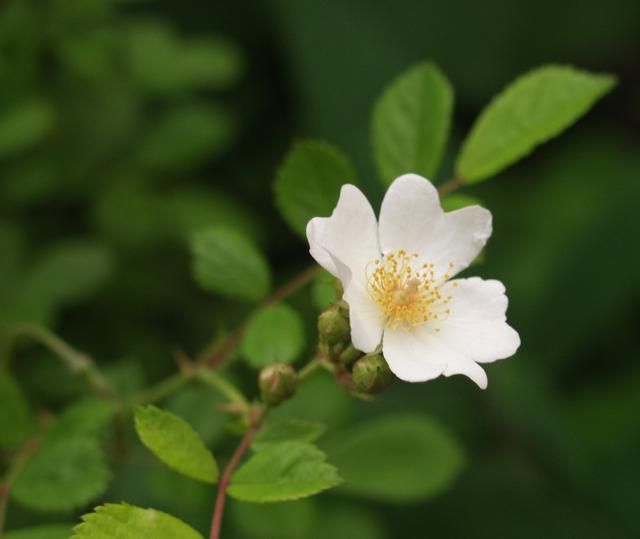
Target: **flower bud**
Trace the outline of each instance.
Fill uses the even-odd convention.
[[[297,388],[298,378],[296,372],[290,365],[283,363],[276,363],[263,368],[259,376],[259,385],[262,397],[265,402],[272,405],[278,404],[288,399],[293,396]]]
[[[328,347],[332,347],[339,344],[343,344],[349,340],[350,336],[350,327],[348,319],[348,313],[344,307],[339,304],[335,304],[328,308],[319,315],[318,322],[318,330],[320,342]]]
[[[371,354],[363,357],[356,362],[353,368],[352,375],[355,389],[359,392],[368,394],[380,392],[390,386],[394,382],[395,377],[389,368],[387,362],[381,354]]]

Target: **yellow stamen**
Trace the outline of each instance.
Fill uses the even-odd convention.
[[[388,328],[393,329],[401,325],[409,327],[432,321],[441,321],[449,317],[450,310],[444,307],[451,302],[452,296],[443,296],[439,288],[449,277],[453,264],[450,263],[446,273],[439,278],[434,264],[424,263],[416,271],[411,265],[419,255],[415,254],[408,254],[403,249],[386,255],[380,260],[375,260],[367,266],[366,275],[368,294],[381,308]]]

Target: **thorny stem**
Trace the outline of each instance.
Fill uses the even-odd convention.
[[[21,336],[27,336],[39,342],[60,358],[65,365],[72,373],[83,375],[91,387],[99,394],[105,397],[115,397],[115,392],[109,383],[99,371],[89,356],[75,349],[59,337],[43,327],[33,324],[19,324],[12,327],[6,336],[1,367],[7,367],[11,356],[11,350],[16,339]]]
[[[29,459],[36,451],[40,444],[40,439],[36,438],[32,438],[26,442],[17,454],[16,454],[11,462],[4,478],[0,483],[0,539],[4,534],[4,529],[6,518],[7,507],[11,491],[15,481]]]
[[[253,438],[259,429],[261,420],[264,414],[264,408],[257,408],[254,417],[250,418],[250,423],[248,428],[225,469],[219,483],[217,496],[216,498],[209,539],[219,539],[226,498],[226,492],[232,476],[239,463],[251,444]]]

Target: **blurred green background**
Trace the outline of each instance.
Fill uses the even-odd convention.
[[[335,429],[395,410],[428,412],[461,440],[467,456],[464,472],[446,493],[425,502],[396,505],[351,498],[340,490],[288,506],[250,506],[231,501],[225,525],[228,537],[269,539],[430,537],[611,538],[640,537],[637,486],[640,475],[640,352],[637,342],[640,288],[639,210],[640,188],[640,3],[636,0],[595,1],[507,0],[441,2],[404,0],[394,2],[285,0],[250,2],[71,0],[4,0],[0,6],[0,327],[27,320],[43,324],[91,355],[123,391],[133,391],[174,371],[177,346],[193,354],[237,323],[249,309],[201,292],[192,280],[187,238],[192,231],[207,224],[228,223],[248,234],[266,253],[279,282],[311,263],[305,243],[289,231],[273,206],[272,185],[275,171],[294,138],[325,138],[352,156],[366,193],[378,203],[384,191],[374,172],[368,135],[371,106],[385,85],[412,63],[432,58],[448,76],[456,91],[455,119],[448,163],[482,105],[518,74],[544,63],[566,63],[619,76],[619,86],[570,131],[498,177],[464,191],[479,198],[494,214],[494,234],[477,274],[502,280],[508,286],[510,323],[521,333],[523,345],[515,358],[488,367],[489,387],[484,393],[462,376],[418,385],[397,384],[373,404],[356,401],[322,378],[310,385],[296,406],[302,416],[319,417]],[[124,459],[113,459],[113,479],[103,500],[128,502],[173,512],[204,532],[208,527],[214,493],[161,468],[134,440]],[[75,400],[85,389],[39,347],[22,345],[14,370],[36,413],[56,412]],[[202,407],[211,397],[191,388],[178,394],[165,405],[188,416],[222,456],[232,451],[233,439],[220,443],[224,420]],[[43,515],[10,505],[9,528],[54,521],[77,521],[78,515]],[[312,343],[315,312],[306,289],[290,300],[308,320],[308,343]],[[240,365],[230,372],[251,392],[254,373]],[[440,181],[450,177],[451,165],[445,166]]]

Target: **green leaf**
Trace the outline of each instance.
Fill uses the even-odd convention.
[[[28,406],[27,402],[20,387],[9,373],[4,370],[0,370],[0,447],[10,447],[18,444],[26,438],[29,433],[31,423]]]
[[[454,211],[468,206],[477,205],[481,205],[481,202],[477,199],[473,197],[466,195],[457,194],[453,194],[445,197],[441,200],[442,208],[447,212]]]
[[[307,223],[312,218],[318,216],[328,216],[332,211],[338,199],[341,186],[346,183],[356,183],[356,173],[348,158],[340,151],[327,143],[319,141],[303,141],[294,145],[277,174],[275,184],[276,205],[289,226],[297,233],[304,237]]]
[[[272,444],[289,441],[308,442],[313,442],[319,438],[324,432],[326,428],[323,424],[294,418],[270,418],[267,422],[256,435],[252,444],[252,448],[257,451],[263,450]]]
[[[251,318],[242,342],[242,351],[252,366],[259,369],[267,365],[277,362],[283,362],[288,363],[293,362],[304,348],[304,330],[303,323],[298,313],[286,304],[281,303],[261,309]]]
[[[477,119],[463,145],[456,164],[457,175],[467,183],[474,183],[491,177],[528,154],[537,146],[559,134],[585,114],[599,99],[613,88],[616,82],[613,76],[602,74],[593,74],[567,66],[555,66],[551,65],[536,69],[522,76],[495,97]]]
[[[28,150],[43,140],[53,128],[55,119],[54,111],[50,104],[37,98],[14,105],[9,109],[0,113],[0,159]]]
[[[41,258],[33,270],[27,277],[25,294],[29,297],[56,304],[63,304],[77,302],[82,300],[98,290],[109,277],[113,268],[113,260],[110,252],[98,244],[88,241],[68,240],[51,247]]]
[[[151,509],[144,509],[125,504],[106,504],[96,508],[95,512],[82,516],[84,522],[75,527],[72,539],[139,539],[143,538],[156,539],[203,539],[201,535],[179,519],[165,513]]]
[[[263,256],[252,243],[241,234],[233,229],[222,227],[212,227],[195,232],[192,236],[191,247],[193,258],[193,271],[196,281],[206,290],[226,296],[233,299],[241,299],[249,301],[256,301],[263,297],[269,290],[271,277],[267,263]]]
[[[68,407],[58,419],[50,431],[47,436],[47,441],[55,439],[82,438],[97,438],[101,432],[115,414],[117,410],[114,402],[109,400],[97,398],[88,398],[77,402]]]
[[[159,118],[155,125],[150,128],[149,134],[141,143],[138,159],[142,166],[156,172],[181,173],[191,170],[223,152],[228,146],[234,131],[233,119],[225,109],[206,104],[191,103],[169,111]]]
[[[453,91],[449,82],[437,66],[428,62],[423,62],[409,69],[392,82],[376,103],[372,119],[372,142],[379,175],[385,185],[389,185],[398,176],[410,172],[432,178],[437,172],[448,137],[450,128],[453,104]]]
[[[323,270],[315,279],[312,284],[311,292],[314,305],[318,310],[323,310],[340,299],[338,297],[335,284],[336,278],[331,275],[327,271]]]
[[[143,443],[163,462],[176,471],[194,479],[208,483],[215,483],[218,477],[218,467],[213,457],[202,441],[189,424],[179,417],[169,412],[164,411],[152,406],[135,408],[135,423],[136,429]]]
[[[326,455],[313,445],[299,442],[283,442],[271,444],[262,451],[258,452],[237,470],[233,476],[228,491],[229,495],[239,500],[254,502],[274,502],[298,499],[315,494],[339,484],[341,480],[335,467],[326,462]]]
[[[288,539],[315,538],[312,532],[319,518],[317,505],[310,499],[301,499],[301,500],[278,503],[262,504],[236,503],[229,505],[230,515],[234,525],[234,530],[241,532],[240,537],[252,539]],[[342,536],[351,539],[347,534]]]
[[[400,503],[429,498],[444,490],[458,474],[463,464],[463,453],[457,442],[432,419],[424,416],[397,414],[382,417],[343,432],[335,438],[328,451],[345,480],[343,489],[348,492],[371,499]]]
[[[42,525],[23,529],[13,530],[4,535],[4,539],[68,539],[74,524],[50,524],[48,525]]]
[[[71,438],[57,440],[47,443],[30,459],[17,479],[12,492],[12,497],[21,504],[39,511],[68,511],[89,503],[104,491],[108,483],[109,473],[105,463],[102,451],[96,442],[88,439]]]

